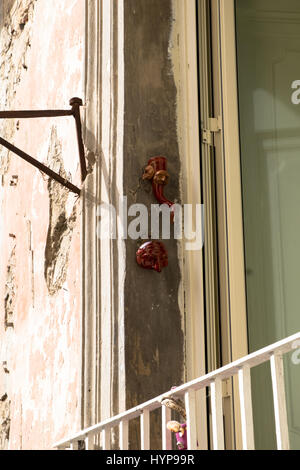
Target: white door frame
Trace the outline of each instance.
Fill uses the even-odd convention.
[[[218,162],[218,175],[219,207],[218,220],[222,231],[219,235],[220,257],[222,261],[220,282],[221,286],[223,307],[221,317],[223,336],[223,355],[228,363],[248,354],[248,344],[245,275],[243,225],[240,153],[238,98],[235,25],[235,9],[234,0],[211,0],[212,5],[214,73],[214,92],[215,112],[217,116],[221,115],[222,131],[215,136],[216,158]],[[234,378],[233,385],[234,400],[235,446],[238,449],[242,448],[240,422],[240,414],[237,382]]]
[[[178,138],[182,167],[182,204],[188,203],[194,206],[201,203],[200,158],[199,124],[198,85],[196,6],[196,1],[173,0],[173,8],[174,24],[170,44],[174,74],[177,90],[177,108]],[[179,302],[181,307],[183,322],[182,328],[185,333],[185,381],[204,375],[206,371],[205,364],[205,336],[204,321],[203,258],[202,250],[194,251],[185,251],[184,242],[179,245],[179,258],[181,262],[182,281],[179,296]],[[208,449],[206,401],[206,390],[197,392],[197,417],[196,421],[198,425],[197,433],[198,449]]]
[[[221,131],[215,134],[216,158],[220,158],[219,182],[222,178],[221,190],[223,203],[218,205],[221,216],[223,246],[221,276],[220,280],[223,291],[223,344],[222,353],[226,363],[246,355],[248,350],[245,281],[244,268],[244,254],[239,136],[238,100],[236,70],[236,56],[234,0],[211,0],[211,4],[217,14],[216,28],[213,32],[217,46],[215,52],[215,64],[217,82],[214,89],[214,98],[217,103],[214,117],[220,117]],[[180,153],[182,160],[183,185],[182,189],[183,203],[201,203],[199,115],[198,84],[196,2],[173,0],[175,24],[172,36],[172,56],[178,95],[177,110]],[[181,294],[181,303],[185,320],[186,346],[186,378],[190,379],[205,374],[205,342],[203,252],[184,252],[181,246],[183,280]],[[200,423],[198,437],[201,441],[199,448],[207,448],[208,437],[199,431],[207,428],[206,397],[204,391],[198,402],[198,411],[197,422]],[[239,406],[234,406],[236,448],[242,448],[241,440]],[[233,384],[235,403],[238,403],[238,386]],[[224,389],[224,394],[229,393],[230,383]]]

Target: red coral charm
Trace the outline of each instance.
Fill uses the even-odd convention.
[[[152,180],[152,187],[154,195],[157,200],[160,204],[164,204],[168,205],[171,209],[171,221],[174,222],[174,203],[166,198],[164,195],[164,187],[168,184],[169,180],[169,175],[167,171],[167,161],[166,157],[160,156],[149,158],[148,164],[145,169],[143,176],[143,180]]]

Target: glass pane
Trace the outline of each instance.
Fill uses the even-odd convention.
[[[300,331],[300,4],[299,0],[236,0],[237,53],[238,73],[243,206],[249,346],[251,352]],[[276,446],[270,373],[268,366],[262,366],[253,372],[253,392],[256,446],[260,448],[272,449]],[[291,445],[295,449],[300,449],[300,365],[293,354],[286,358],[286,385]]]

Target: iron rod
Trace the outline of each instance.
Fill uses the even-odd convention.
[[[87,170],[86,163],[85,154],[82,136],[82,130],[80,112],[80,107],[83,104],[81,99],[75,97],[70,100],[70,104],[72,107],[72,112],[75,119],[76,127],[77,138],[79,151],[80,164],[81,168],[81,174],[82,182],[85,181],[87,174]]]
[[[74,116],[76,125],[76,129],[78,146],[81,171],[81,178],[83,183],[87,175],[87,171],[84,147],[82,136],[82,129],[80,113],[80,108],[83,104],[81,98],[74,97],[69,101],[71,108],[70,110],[29,110],[7,111],[0,111],[0,119],[13,119],[34,118],[51,117]],[[0,137],[0,143],[8,149],[13,152],[45,173],[49,176],[62,184],[76,194],[80,194],[80,189],[75,186],[67,180],[51,170],[47,167],[5,140]]]
[[[30,110],[8,111],[0,111],[0,119],[14,119],[31,118],[54,117],[69,116],[73,115],[73,111],[72,109],[70,110]]]
[[[60,175],[55,172],[42,163],[32,157],[26,153],[16,147],[4,139],[0,137],[0,144],[23,159],[37,168],[41,171],[67,188],[71,191],[79,195],[81,193],[80,189],[64,178]]]

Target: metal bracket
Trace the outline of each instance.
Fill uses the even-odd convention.
[[[212,146],[213,144],[213,136],[212,132],[208,129],[203,129],[202,132],[202,143],[207,145]]]
[[[86,179],[87,173],[86,162],[83,142],[82,137],[82,130],[80,114],[80,108],[83,104],[81,98],[73,97],[69,103],[72,109],[68,110],[42,110],[4,111],[0,111],[0,119],[12,119],[35,118],[50,117],[73,116],[75,120],[77,136],[79,155],[81,170],[81,176],[82,182]],[[51,178],[55,180],[76,194],[80,195],[81,191],[79,188],[49,168],[45,165],[19,149],[4,139],[0,137],[0,144],[23,159],[37,168]]]
[[[231,379],[227,379],[222,382],[222,396],[223,398],[230,397],[232,394],[232,386]]]
[[[211,146],[215,145],[214,144],[214,133],[218,132],[223,129],[222,128],[221,120],[221,116],[217,117],[219,118],[209,118],[208,123],[208,128],[203,128],[202,131],[202,143]]]

